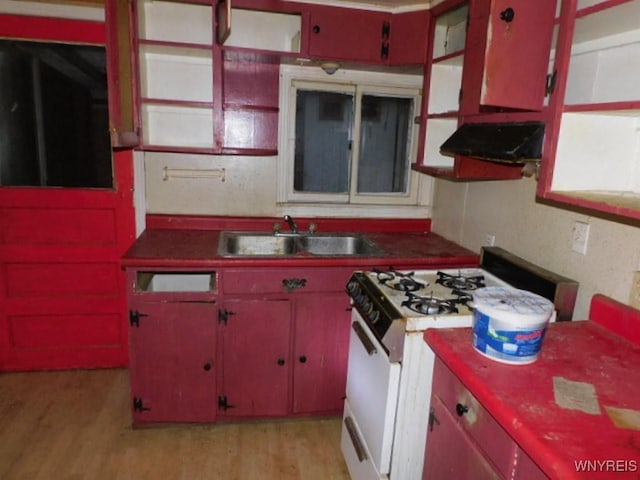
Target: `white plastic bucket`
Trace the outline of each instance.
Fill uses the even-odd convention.
[[[552,302],[540,296],[530,292],[509,287],[485,287],[473,292],[474,313],[473,318],[473,346],[480,354],[499,362],[518,365],[529,364],[536,361],[540,352],[548,324],[554,311],[554,306]]]

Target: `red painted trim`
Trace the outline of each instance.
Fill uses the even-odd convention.
[[[148,229],[177,229],[212,230],[272,231],[274,223],[280,223],[285,230],[287,224],[279,217],[244,217],[156,215],[147,215],[146,224]],[[347,231],[370,232],[415,232],[426,233],[431,230],[431,219],[388,219],[384,218],[376,219],[348,218],[296,218],[296,222],[301,230],[308,230],[311,221],[316,224],[319,232],[342,232]]]
[[[28,16],[14,15],[0,15],[0,36],[8,38],[23,38],[33,40],[47,40],[71,42],[98,44],[104,45],[106,41],[106,28],[104,22]]]
[[[592,298],[590,308],[589,319],[620,336],[636,344],[640,344],[640,311],[627,305],[605,296],[601,294],[595,294]]]

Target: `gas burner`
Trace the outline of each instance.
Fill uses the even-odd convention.
[[[424,315],[447,314],[458,313],[458,310],[456,306],[457,299],[444,299],[432,296],[420,296],[410,292],[406,292],[407,299],[403,301],[401,305],[408,308],[413,311]]]
[[[414,278],[414,272],[405,272],[407,273],[399,272],[392,269],[385,271],[374,270],[377,274],[377,278],[380,284],[385,285],[385,286],[394,290],[406,292],[411,292],[419,290],[427,286],[426,284]]]
[[[466,276],[460,274],[456,275],[453,275],[438,271],[436,283],[440,284],[446,287],[457,290],[475,290],[479,288],[485,287],[484,275]]]
[[[453,289],[451,293],[457,297],[455,301],[457,302],[455,303],[461,304],[469,308],[471,308],[473,300],[473,296],[470,294],[468,292],[456,289]]]

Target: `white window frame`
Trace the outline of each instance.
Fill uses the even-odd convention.
[[[319,68],[284,65],[281,67],[280,90],[280,114],[277,200],[280,206],[287,208],[295,207],[302,213],[322,213],[323,206],[332,208],[334,213],[338,211],[362,212],[363,207],[375,216],[380,214],[401,215],[409,213],[408,208],[420,208],[412,214],[422,215],[430,213],[433,182],[429,178],[410,170],[408,176],[408,188],[406,193],[357,193],[357,161],[352,160],[350,192],[345,194],[295,192],[293,186],[295,136],[296,87],[355,94],[356,108],[354,120],[354,129],[359,129],[360,117],[359,110],[361,95],[368,94],[413,98],[414,110],[412,116],[416,116],[420,105],[422,76],[372,72],[340,70],[330,77]],[[412,124],[408,149],[409,163],[416,158],[419,128],[417,124]],[[352,158],[357,160],[359,152],[359,139],[354,137],[352,145]]]

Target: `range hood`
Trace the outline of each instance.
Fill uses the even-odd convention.
[[[545,124],[541,122],[522,122],[520,123],[466,123],[459,127],[440,147],[441,153],[445,155],[459,155],[506,163],[523,163],[541,159],[545,128]]]

